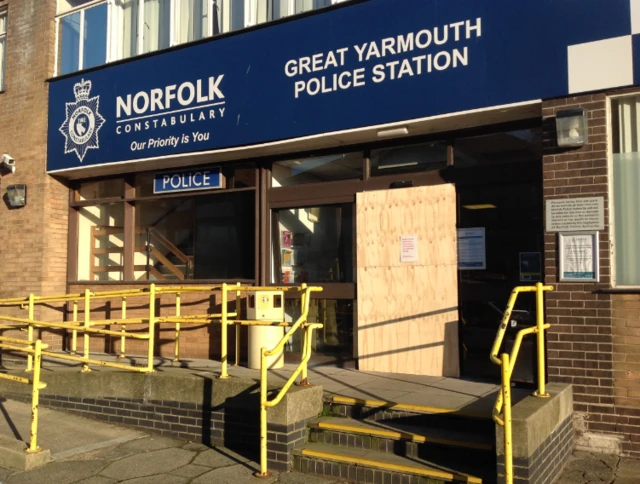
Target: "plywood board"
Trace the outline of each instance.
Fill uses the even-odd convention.
[[[358,329],[357,336],[359,368],[362,370],[459,377],[456,224],[456,201],[455,188],[451,185],[390,190],[357,194]],[[418,240],[418,256],[416,262],[401,262],[400,240],[404,236],[416,236]]]

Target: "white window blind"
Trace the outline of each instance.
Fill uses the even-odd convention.
[[[616,99],[612,103],[613,163],[615,242],[615,277],[616,285],[640,285],[640,152],[639,148],[640,136],[640,96]]]
[[[4,90],[5,71],[6,41],[7,17],[6,11],[2,11],[4,12],[0,12],[0,91]]]

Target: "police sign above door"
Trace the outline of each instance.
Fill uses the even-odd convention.
[[[51,81],[49,100],[48,171],[57,172],[100,165],[252,145],[554,97],[583,91],[634,84],[634,58],[640,58],[640,47],[634,34],[640,32],[640,21],[632,15],[631,0],[372,0],[344,3],[312,15],[225,36]],[[616,57],[606,54],[612,41],[616,46]]]
[[[154,176],[154,194],[163,193],[223,188],[221,172],[219,167],[210,167],[188,170],[156,173]]]

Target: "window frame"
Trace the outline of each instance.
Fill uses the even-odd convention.
[[[8,7],[6,6],[1,8],[0,9],[0,18],[4,17],[4,22],[5,28],[4,33],[0,33],[0,40],[4,40],[4,47],[2,51],[2,55],[0,58],[0,93],[5,92],[6,84],[6,58],[7,44],[8,34],[7,36],[8,28]]]
[[[78,69],[62,75],[72,74],[84,70],[84,45],[85,41],[83,33],[85,22],[85,12],[89,9],[96,7],[103,4],[107,6],[107,33],[105,59],[106,61],[104,65],[109,62],[110,48],[109,38],[112,0],[95,0],[66,11],[61,14],[56,14],[55,23],[55,56],[54,77],[59,75],[60,66],[62,58],[60,56],[61,26],[61,22],[64,18],[80,12],[80,28],[78,58]],[[58,0],[58,10],[60,4]]]
[[[134,278],[134,269],[136,209],[136,203],[161,199],[212,196],[243,192],[254,192],[254,211],[255,217],[254,232],[254,279],[248,279],[232,280],[237,282],[257,284],[259,277],[259,249],[260,197],[258,187],[260,170],[259,166],[254,166],[254,174],[255,186],[251,187],[232,188],[190,191],[160,195],[136,196],[136,176],[153,173],[157,171],[147,171],[115,176],[110,176],[82,179],[71,184],[69,191],[69,207],[68,266],[67,281],[68,285],[79,284],[91,285],[136,284],[149,284],[150,281],[139,281]],[[124,256],[122,281],[115,281],[78,280],[80,210],[85,207],[110,204],[124,203]],[[119,196],[84,200],[80,200],[80,184],[90,182],[96,182],[124,178],[124,186],[123,193]],[[224,280],[212,279],[184,279],[179,284],[195,284],[229,282]],[[239,163],[230,163],[218,165],[224,167],[242,166],[251,162],[247,160]],[[173,280],[155,282],[162,284],[176,284]]]
[[[59,56],[60,44],[60,20],[66,16],[81,12],[81,22],[84,26],[84,10],[107,3],[107,15],[106,62],[97,67],[114,62],[151,54],[178,46],[201,41],[209,38],[238,32],[255,27],[310,14],[348,2],[353,0],[331,0],[329,5],[285,16],[277,19],[273,19],[273,2],[279,0],[243,0],[244,4],[244,24],[242,28],[214,33],[213,12],[214,4],[220,9],[219,23],[223,26],[223,13],[222,6],[217,3],[225,0],[206,0],[208,7],[207,33],[202,38],[184,42],[178,42],[180,0],[169,0],[170,19],[169,32],[169,46],[165,48],[144,52],[144,36],[139,34],[143,29],[145,0],[138,0],[137,13],[136,40],[135,39],[136,52],[130,56],[122,57],[118,54],[122,39],[121,31],[122,19],[118,9],[113,0],[91,0],[86,3],[70,9],[59,14],[61,0],[57,0],[55,23],[55,61],[53,78],[60,76]],[[81,72],[84,68],[83,50],[84,40],[81,35],[78,70],[63,75]],[[263,1],[267,1],[266,10],[266,20],[258,23],[258,4]],[[295,0],[288,0],[290,5],[295,7]]]

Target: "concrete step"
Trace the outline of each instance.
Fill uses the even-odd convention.
[[[495,436],[495,425],[492,419],[492,412],[493,402],[490,407],[485,401],[480,405],[472,405],[461,408],[452,408],[444,406],[437,406],[437,401],[430,405],[421,405],[387,401],[367,400],[338,396],[327,396],[324,403],[324,415],[350,418],[354,420],[379,423],[384,423],[389,425],[417,427],[466,432],[471,428],[477,434]]]
[[[434,484],[444,482],[482,484],[484,479],[466,473],[456,468],[448,468],[423,459],[405,457],[383,452],[334,446],[329,444],[311,443],[294,450],[294,469],[299,472],[341,478],[357,483],[385,483],[400,482],[412,484]]]
[[[495,443],[495,435],[491,433],[478,433],[472,428],[465,432],[447,429],[416,426],[397,422],[393,420],[372,422],[336,417],[323,417],[309,424],[311,431],[310,437],[312,442],[325,443],[343,447],[361,448],[409,456],[417,456],[421,454],[420,447],[433,445],[465,449],[472,451],[494,452]]]

